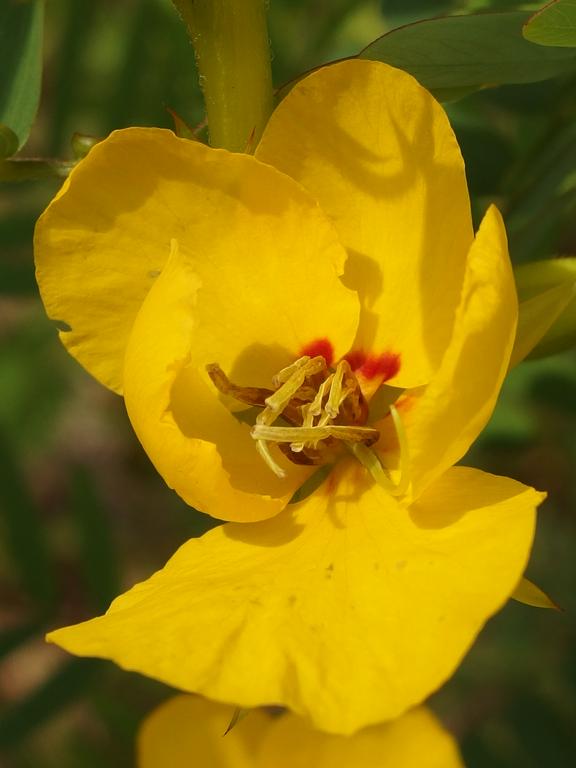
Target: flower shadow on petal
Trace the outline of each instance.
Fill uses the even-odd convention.
[[[224,535],[231,540],[246,543],[256,547],[279,547],[294,541],[304,532],[305,526],[297,522],[293,508],[288,507],[274,518],[249,525],[229,523],[223,529]]]
[[[478,513],[478,510],[511,501],[525,492],[526,487],[510,479],[506,479],[510,488],[507,498],[503,498],[502,490],[498,483],[487,482],[492,479],[499,480],[493,476],[475,471],[465,467],[457,467],[434,482],[418,500],[409,507],[408,512],[412,521],[418,528],[427,530],[448,528],[456,524],[470,513]],[[451,479],[455,473],[467,479],[460,484],[455,484]]]
[[[285,479],[277,478],[265,464],[257,452],[255,442],[251,436],[249,424],[243,423],[235,418],[203,372],[191,364],[182,368],[174,380],[170,394],[170,410],[165,416],[171,420],[184,437],[213,444],[216,448],[221,459],[223,468],[228,475],[232,486],[247,493],[280,496],[290,492],[291,487],[295,489],[302,484],[310,472],[308,468],[300,467],[280,457],[280,461],[287,474]]]
[[[353,346],[357,348],[365,347],[372,350],[380,321],[379,315],[370,309],[383,290],[383,276],[381,266],[377,260],[364,253],[348,248],[348,256],[342,281],[345,286],[357,291],[360,301],[359,332]]]
[[[355,348],[384,347],[370,350],[379,355],[400,341],[404,364],[397,377],[402,386],[416,386],[426,383],[439,364],[452,327],[454,311],[461,288],[467,251],[473,236],[466,180],[461,153],[444,111],[408,74],[378,62],[344,61],[318,71],[296,85],[271,118],[257,155],[278,166],[309,189],[335,221],[345,246],[363,254],[357,270],[349,263],[345,283],[359,292],[364,310],[371,305],[372,285],[367,284],[362,261],[371,260],[382,284],[381,296],[374,303],[382,317],[375,333],[372,315],[367,329],[360,325]]]

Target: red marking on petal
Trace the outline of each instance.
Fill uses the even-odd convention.
[[[378,356],[369,356],[364,364],[362,365],[361,372],[364,377],[368,379],[372,379],[377,377],[382,379],[382,381],[386,381],[394,377],[400,371],[400,355],[392,353],[385,353]]]
[[[366,361],[366,355],[363,351],[359,350],[355,350],[348,353],[344,358],[349,364],[351,368],[354,372],[358,371],[364,364]]]
[[[301,350],[299,356],[308,356],[312,357],[323,356],[328,366],[332,364],[334,356],[334,352],[332,344],[327,338],[320,338],[306,344]]]
[[[368,355],[361,350],[349,352],[345,357],[354,372],[366,379],[372,379],[379,378],[383,382],[387,381],[395,376],[399,372],[401,365],[400,355],[395,353],[386,352],[379,355]]]

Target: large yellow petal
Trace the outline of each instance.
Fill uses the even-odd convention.
[[[375,361],[385,355],[400,354],[400,368],[390,383],[407,388],[427,383],[440,361],[449,340],[463,280],[465,260],[473,237],[464,165],[453,131],[441,106],[410,75],[381,63],[350,59],[321,69],[298,82],[272,115],[255,156],[276,166],[303,184],[328,212],[350,254],[345,282],[359,291],[364,306],[355,349]]]
[[[455,741],[431,712],[422,707],[413,710],[392,722],[369,727],[352,736],[340,736],[323,733],[313,729],[303,720],[294,715],[285,715],[271,724],[257,764],[258,768],[464,768]]]
[[[493,410],[508,366],[516,330],[518,307],[513,276],[508,254],[506,234],[501,216],[496,208],[491,207],[485,215],[469,254],[466,277],[453,335],[439,370],[430,384],[400,398],[397,404],[407,435],[410,457],[413,496],[418,496],[424,488],[462,457],[486,424]],[[387,449],[393,447],[395,438],[388,417],[380,426],[383,433],[379,448],[383,455],[384,463],[388,463]]]
[[[232,768],[255,768],[262,741],[270,727],[271,717],[262,711],[250,712],[248,716],[241,719],[229,733],[224,735],[234,715],[235,708],[194,697],[181,695],[170,699],[155,710],[145,721],[138,734],[138,768]]]
[[[189,504],[222,520],[253,521],[277,514],[311,471],[284,460],[286,478],[279,479],[259,456],[248,425],[235,418],[205,372],[208,364],[217,362],[237,385],[271,387],[273,375],[312,347],[335,359],[348,351],[357,328],[359,306],[356,293],[344,287],[339,277],[346,255],[318,206],[288,177],[246,155],[218,154],[227,164],[195,171],[197,180],[213,181],[220,191],[218,219],[225,223],[217,234],[208,220],[200,237],[200,225],[196,226],[196,240],[174,241],[171,258],[138,312],[127,348],[124,379],[126,407],[138,437],[161,475]],[[213,150],[201,149],[205,158],[214,159]]]
[[[359,463],[343,464],[311,497],[287,509],[274,519],[251,525],[227,524],[183,545],[162,571],[117,599],[105,616],[51,633],[49,640],[78,655],[103,657],[179,688],[245,707],[280,703],[309,718],[321,730],[349,734],[364,726],[396,717],[435,690],[452,673],[484,623],[509,597],[523,572],[533,536],[534,510],[542,496],[517,482],[465,468],[452,468],[408,510],[369,480]]]
[[[248,712],[229,733],[223,736],[234,713],[233,707],[190,696],[177,696],[160,705],[145,721],[138,736],[138,768],[277,768],[464,768],[455,741],[429,709],[421,707],[413,710],[393,722],[370,727],[353,736],[330,735],[313,729],[302,719],[289,713],[273,718],[260,710]]]
[[[267,305],[272,329],[275,317],[298,305],[316,318],[333,298],[322,283],[295,297],[292,292],[319,275],[313,267],[301,274],[304,261],[336,259],[342,268],[344,252],[334,243],[335,235],[322,236],[328,228],[313,204],[294,183],[250,157],[207,148],[199,143],[177,138],[169,130],[134,128],[116,132],[95,147],[76,168],[37,224],[35,243],[38,282],[49,316],[68,327],[59,334],[70,352],[100,381],[121,393],[124,354],[135,316],[168,257],[172,238],[179,240],[182,251],[210,264],[227,245],[238,269],[225,280],[228,287],[244,273],[237,290],[244,290],[253,270],[256,278],[243,309],[247,314],[254,311],[255,294],[262,293],[258,301]],[[268,268],[270,273],[265,284],[256,282]],[[285,299],[276,310],[279,297]],[[260,341],[255,333],[251,343]]]

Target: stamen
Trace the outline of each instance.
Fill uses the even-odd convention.
[[[241,402],[251,405],[263,406],[266,398],[272,394],[272,390],[258,387],[242,387],[232,383],[217,363],[206,365],[206,370],[215,387],[224,395],[228,395]]]
[[[277,390],[265,400],[266,405],[273,411],[280,414],[309,377],[326,369],[326,364],[323,357],[319,356],[312,359],[301,358],[298,362],[280,372],[278,376],[284,378],[285,372],[288,372],[288,376]],[[293,368],[292,372],[288,371]]]
[[[410,466],[407,436],[399,414],[395,406],[390,404],[390,412],[397,437],[399,448],[399,467],[400,475],[398,483],[394,483],[389,475],[385,471],[376,452],[363,443],[352,444],[350,448],[356,457],[368,470],[377,483],[393,496],[403,496],[407,491],[410,484]]]
[[[279,387],[283,383],[290,379],[295,372],[298,371],[308,363],[312,359],[308,356],[302,356],[293,363],[280,370],[277,374],[275,374],[272,380],[275,387]]]
[[[293,462],[298,464],[319,465],[334,460],[338,451],[338,443],[345,443],[384,488],[395,495],[405,493],[409,485],[407,443],[403,426],[396,410],[391,406],[392,421],[398,435],[400,478],[398,485],[394,484],[370,446],[377,442],[381,433],[376,429],[365,426],[368,416],[368,406],[348,361],[340,360],[332,373],[322,355],[310,356],[305,355],[280,371],[273,379],[273,390],[257,387],[243,387],[233,384],[217,364],[207,365],[207,371],[216,388],[221,392],[249,405],[260,407],[251,431],[258,452],[267,465],[278,477],[283,478],[287,474],[271,453],[272,442]]]
[[[322,413],[322,403],[328,388],[333,380],[334,374],[330,374],[330,376],[322,382],[312,402],[308,405],[302,407],[303,419],[302,427],[306,428],[310,428],[314,426],[314,418],[318,416]],[[305,442],[295,442],[290,445],[293,452],[301,452],[305,446]]]
[[[252,429],[251,434],[254,439],[283,443],[290,443],[297,442],[312,443],[332,437],[345,442],[354,443],[363,443],[370,445],[379,440],[379,433],[376,429],[364,427],[332,425],[309,427],[282,427],[257,424]]]
[[[349,369],[348,363],[345,361],[340,361],[337,366],[331,386],[327,402],[325,407],[325,411],[329,418],[333,419],[337,417],[342,400],[341,401],[343,380],[347,365]]]

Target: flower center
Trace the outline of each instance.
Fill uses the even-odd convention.
[[[278,476],[282,477],[286,474],[276,461],[270,449],[271,444],[276,444],[286,457],[298,464],[320,465],[333,461],[344,445],[361,445],[368,447],[379,439],[379,431],[365,426],[369,411],[357,380],[348,362],[342,359],[333,370],[329,368],[323,356],[303,356],[279,372],[272,380],[274,389],[238,386],[230,382],[217,363],[207,366],[208,373],[219,391],[247,404],[261,408],[251,432],[260,455]]]
[[[379,431],[366,425],[369,414],[368,404],[348,361],[342,359],[332,370],[322,355],[312,357],[303,356],[276,374],[272,379],[273,389],[239,386],[231,382],[218,364],[207,365],[207,371],[216,388],[222,393],[250,406],[260,409],[250,430],[258,451],[271,470],[280,477],[285,477],[285,472],[275,459],[270,448],[274,443],[288,459],[297,464],[321,465],[333,462],[345,446],[364,465],[376,482],[394,496],[403,496],[409,489],[409,458],[406,434],[397,410],[393,404],[389,405],[389,412],[397,438],[399,453],[399,479],[393,482],[388,471],[383,467],[377,454],[371,447],[380,437]]]

